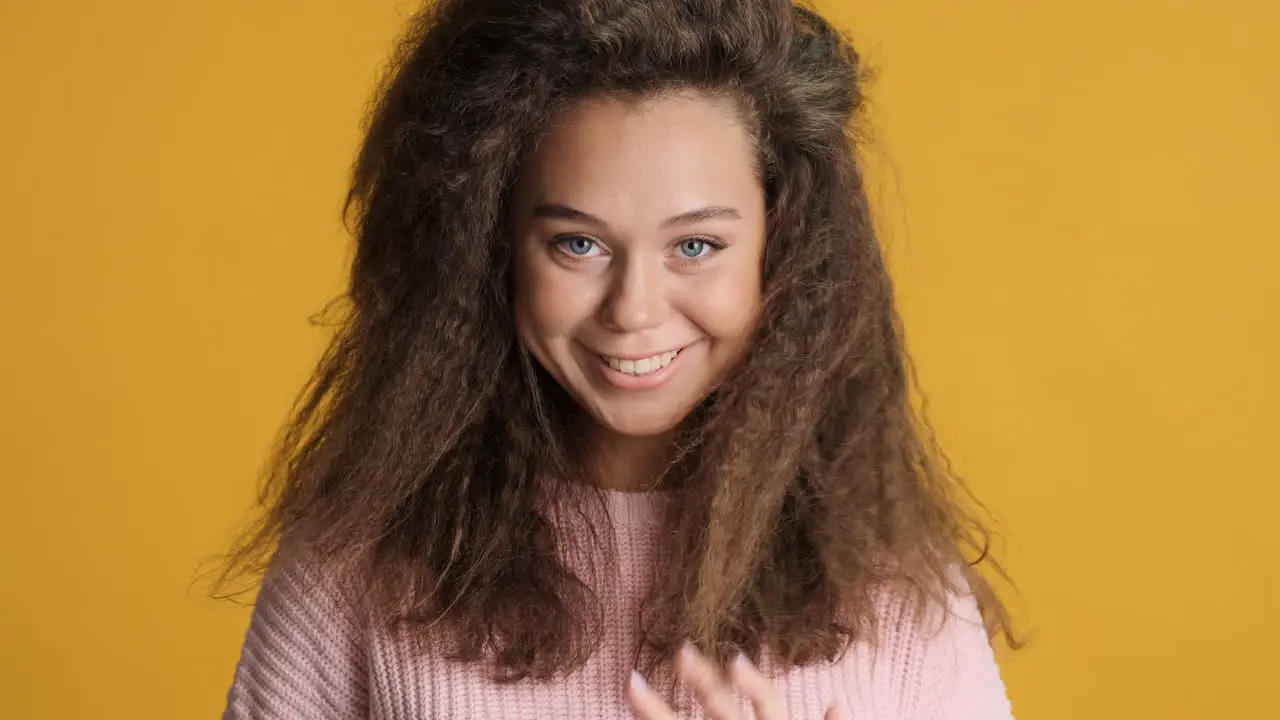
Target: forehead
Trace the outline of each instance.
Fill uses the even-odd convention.
[[[520,195],[530,204],[559,201],[593,213],[677,213],[698,205],[750,205],[750,197],[761,193],[754,144],[731,101],[685,91],[637,100],[593,98],[576,102],[554,117],[522,171]]]

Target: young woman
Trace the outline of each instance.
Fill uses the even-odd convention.
[[[1001,605],[965,555],[983,547],[983,531],[956,502],[959,487],[912,409],[906,357],[849,130],[861,103],[857,54],[820,16],[784,0],[442,0],[416,20],[376,105],[355,170],[349,205],[359,222],[347,317],[288,428],[267,491],[264,522],[233,555],[233,574],[270,561],[226,709],[227,718],[729,718],[978,719],[1011,717],[988,638],[1003,625]]]

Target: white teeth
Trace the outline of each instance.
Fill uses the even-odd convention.
[[[678,353],[678,351],[673,351],[633,361],[609,357],[605,358],[612,368],[622,373],[640,376],[650,374],[668,366]]]

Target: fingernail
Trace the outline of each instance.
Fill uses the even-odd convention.
[[[733,666],[740,670],[743,670],[751,668],[751,664],[744,652],[738,652],[731,662]]]
[[[632,670],[630,678],[630,684],[633,689],[639,690],[643,690],[647,688],[647,684],[642,675],[637,670]]]
[[[699,653],[691,641],[685,640],[681,646],[679,653],[690,658],[695,657]]]

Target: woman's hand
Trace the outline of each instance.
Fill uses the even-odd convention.
[[[739,655],[731,664],[726,678],[717,666],[690,645],[686,645],[677,655],[676,664],[677,675],[694,693],[708,718],[712,720],[743,720],[734,690],[752,703],[757,720],[787,720],[782,699],[770,681],[753,666],[745,656]],[[638,673],[633,672],[629,686],[628,694],[633,710],[641,720],[677,720],[677,716],[657,693],[652,690]],[[825,712],[824,720],[843,720],[843,714],[834,706]]]

